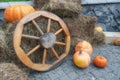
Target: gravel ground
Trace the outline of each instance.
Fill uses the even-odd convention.
[[[72,56],[69,55],[66,59],[66,60],[62,65],[55,69],[47,72],[34,72],[36,71],[31,72],[29,76],[29,80],[120,80],[120,53],[119,49],[120,51],[120,46],[115,46],[111,44],[107,45],[103,45],[95,49],[94,49],[91,59],[91,63],[89,67],[85,69],[80,69],[75,66],[72,61]],[[104,68],[98,68],[93,65],[93,60],[94,56],[99,55],[97,54],[105,56],[108,60],[109,63],[107,64],[109,65]]]

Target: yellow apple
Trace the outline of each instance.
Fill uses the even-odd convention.
[[[73,57],[73,61],[76,66],[80,68],[87,68],[89,66],[91,59],[88,53],[87,53],[83,51],[78,51],[74,53]]]

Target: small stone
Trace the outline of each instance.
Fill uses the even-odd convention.
[[[86,15],[91,16],[95,16],[94,12],[91,11],[86,14]]]
[[[94,11],[97,17],[98,16],[102,16],[103,14],[103,12],[101,11]]]
[[[111,21],[111,26],[118,26],[116,21],[114,20],[115,21]]]
[[[106,30],[109,31],[113,31],[115,30],[111,27],[111,23],[107,23],[106,26]]]
[[[84,6],[83,11],[82,9],[83,14],[86,14],[90,11],[90,7],[88,6]]]
[[[109,9],[112,13],[115,9],[115,5],[109,5]]]
[[[118,26],[117,26],[119,30],[120,33],[120,25]]]
[[[89,80],[95,80],[95,77],[93,77]]]
[[[108,12],[109,10],[110,5],[102,5],[105,7],[101,8],[104,10],[101,11],[105,12]]]
[[[5,73],[4,76],[7,77],[9,75]]]
[[[120,24],[120,14],[116,19],[117,23]]]
[[[120,14],[117,10],[113,10],[112,12],[115,17],[115,18],[120,17]]]
[[[119,30],[118,26],[111,26],[114,32],[118,32]]]
[[[110,21],[110,20],[109,16],[105,15],[103,16],[98,17],[98,20],[97,21],[101,23],[106,23]]]
[[[120,4],[115,4],[114,10],[115,9],[117,9],[120,13]]]
[[[103,11],[104,6],[102,5],[98,5],[94,6],[94,11]]]

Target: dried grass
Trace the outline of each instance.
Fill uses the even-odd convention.
[[[1,28],[0,31],[0,62],[3,62],[5,58],[7,60],[6,54],[7,55],[6,53],[8,48],[5,40],[6,35],[5,34],[3,30]]]
[[[20,69],[19,68],[19,67],[12,63],[0,63],[0,80],[28,80],[28,75],[27,77],[28,73],[25,72]]]
[[[94,31],[94,35],[92,43],[94,47],[97,47],[102,45],[105,44],[105,36],[103,32],[99,32],[95,30]]]
[[[68,26],[69,29],[71,34],[71,37],[75,39],[79,39],[78,40],[81,39],[88,40],[86,41],[92,42],[92,40],[94,36],[94,30],[96,22],[96,18],[95,17],[91,17],[83,15],[81,15],[77,18],[70,19],[68,18],[64,19],[64,20]],[[76,41],[72,40],[72,45],[76,45],[75,44],[77,40],[74,40]]]
[[[0,48],[0,68],[3,72],[4,70],[4,74],[8,75],[6,76],[1,73],[0,76],[3,76],[1,77],[0,78],[0,80],[27,80],[27,77],[30,70],[24,65],[22,64],[16,55],[14,51],[13,44],[13,33],[16,26],[17,22],[11,23],[7,23],[7,22],[2,25],[4,27],[0,28],[0,45],[1,43]],[[2,78],[4,79],[1,79]]]
[[[38,1],[34,1],[35,3],[35,7],[36,5],[37,9],[42,10],[46,10],[54,13],[60,17],[63,17],[61,18],[66,17],[74,17],[78,16],[81,12],[82,8],[80,4],[80,0],[51,0],[47,1],[49,0],[45,1],[40,0]],[[41,6],[42,5],[44,6]]]

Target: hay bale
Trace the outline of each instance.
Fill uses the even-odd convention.
[[[36,5],[37,9],[42,10],[46,10],[54,13],[60,17],[74,17],[78,16],[81,12],[82,8],[80,4],[80,1],[82,0],[48,0],[50,1],[46,0],[48,1],[44,0],[43,1],[41,0],[37,1],[35,1],[35,7]],[[43,6],[39,5],[43,3]]]
[[[49,2],[53,0],[33,0],[33,3],[36,5],[34,5],[36,9],[40,10],[44,5],[48,5]],[[81,1],[82,0],[66,0],[69,2],[79,3],[80,5]],[[56,0],[56,1],[57,1],[58,0]]]
[[[13,65],[13,63],[17,65],[17,67],[18,67],[23,71],[26,73],[29,73],[30,70],[24,65],[20,62],[22,61],[20,61],[15,53],[13,45],[13,36],[14,30],[16,26],[16,25],[18,22],[9,23],[5,22],[0,29],[0,34],[1,32],[0,39],[0,45],[1,43],[0,48],[0,62],[3,62],[1,63],[6,62],[4,63],[8,62],[6,63],[12,63]]]
[[[2,35],[0,35],[1,36],[1,39],[0,40],[4,40],[4,42],[0,42],[0,43],[3,43],[4,47],[3,48],[0,48],[0,49],[2,49],[2,52],[4,50],[4,52],[2,54],[4,54],[4,56],[6,56],[7,59],[10,61],[15,60],[16,59],[16,56],[15,53],[13,53],[14,52],[14,49],[13,49],[13,43],[12,42],[13,42],[12,39],[13,39],[13,32],[15,27],[17,23],[17,22],[14,22],[14,23],[8,23],[7,22],[2,25],[2,28],[0,29],[1,31],[4,32],[4,35],[2,34]],[[6,59],[2,59],[2,61],[6,61]],[[8,32],[12,31],[11,33]],[[1,44],[0,47],[2,46]],[[3,38],[2,36],[4,36]],[[3,49],[4,48],[4,49]]]
[[[94,35],[92,43],[94,47],[97,47],[102,45],[105,44],[105,36],[103,32],[99,32],[95,30],[94,31]]]
[[[40,10],[43,6],[48,4],[49,0],[33,0],[34,6],[36,9]]]
[[[8,49],[5,39],[6,36],[3,30],[1,28],[0,30],[0,62],[3,62],[3,60],[7,59],[7,54],[5,53],[9,50],[6,49]]]
[[[19,68],[19,67],[12,63],[0,63],[0,80],[28,80],[28,73],[25,72],[20,69]]]
[[[79,39],[83,39],[86,40],[90,42],[92,42],[92,40],[94,36],[94,30],[96,22],[96,18],[95,17],[91,17],[83,15],[81,15],[77,18],[72,18],[74,19],[66,18],[63,19],[67,25],[69,30],[71,34],[72,39],[74,38],[76,40],[72,40],[72,44],[74,46],[77,40],[78,42]]]

